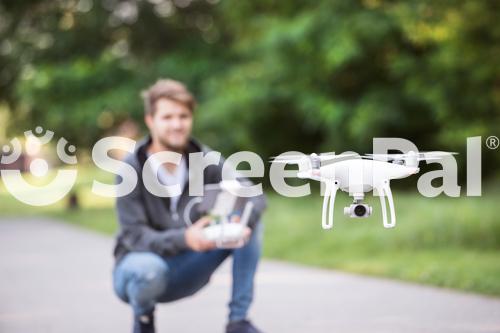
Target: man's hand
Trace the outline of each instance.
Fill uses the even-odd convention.
[[[197,221],[192,225],[186,229],[185,236],[186,243],[188,247],[195,251],[201,252],[202,251],[206,251],[214,249],[216,246],[215,242],[206,239],[203,233],[203,228],[208,225],[212,220],[208,217],[203,217]]]
[[[252,229],[250,229],[250,228],[246,226],[243,231],[243,239],[246,244],[250,238],[252,233]]]

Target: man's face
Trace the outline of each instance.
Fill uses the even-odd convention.
[[[187,146],[191,134],[193,118],[190,109],[181,103],[164,98],[157,100],[155,106],[156,111],[151,115],[146,115],[146,123],[150,131],[152,138],[162,144],[165,148],[177,151],[183,150]]]

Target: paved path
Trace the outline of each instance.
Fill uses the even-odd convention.
[[[263,261],[258,275],[256,300],[251,315],[262,328],[271,333],[366,332],[419,332],[500,332],[500,299],[490,298],[404,283],[311,268],[271,261]],[[43,219],[18,220],[0,220],[0,333],[90,333],[129,332],[131,319],[129,308],[113,296],[110,277],[112,265],[112,239],[68,225]],[[194,297],[171,304],[158,306],[158,332],[178,333],[223,332],[230,284],[229,270],[227,263],[215,274],[210,285]]]

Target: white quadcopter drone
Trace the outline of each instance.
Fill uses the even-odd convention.
[[[326,184],[324,196],[322,214],[322,229],[331,229],[333,225],[333,217],[335,197],[338,189],[349,193],[354,199],[354,203],[344,209],[344,214],[352,218],[361,218],[370,216],[373,208],[363,202],[365,193],[374,190],[380,197],[382,212],[383,224],[385,228],[391,228],[396,225],[396,221],[393,197],[390,187],[390,180],[404,178],[419,172],[419,161],[438,160],[455,153],[445,152],[432,152],[418,153],[411,151],[404,154],[369,154],[362,156],[355,154],[345,154],[335,155],[334,153],[302,155],[281,155],[274,158],[272,163],[291,164],[298,164],[299,170],[297,174],[297,178],[317,180]],[[389,204],[390,214],[390,222],[387,220],[386,196]]]

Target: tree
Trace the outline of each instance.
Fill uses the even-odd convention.
[[[38,0],[1,4],[0,11],[2,44],[0,62],[9,70],[9,80],[0,80],[0,98],[8,102],[18,124],[46,124],[82,145],[89,145],[124,118],[131,117],[140,121],[143,114],[138,92],[161,76],[174,77],[187,83],[201,101],[196,120],[196,135],[225,153],[247,148],[267,157],[288,150],[315,151],[324,150],[369,152],[373,137],[397,136],[412,140],[419,148],[464,151],[466,137],[497,135],[500,115],[499,81],[500,75],[500,25],[496,17],[499,5],[492,1],[365,0],[278,1],[274,0],[230,1],[175,0],[94,2],[87,0],[53,2]],[[489,151],[485,155],[487,171],[492,171],[500,156]]]

